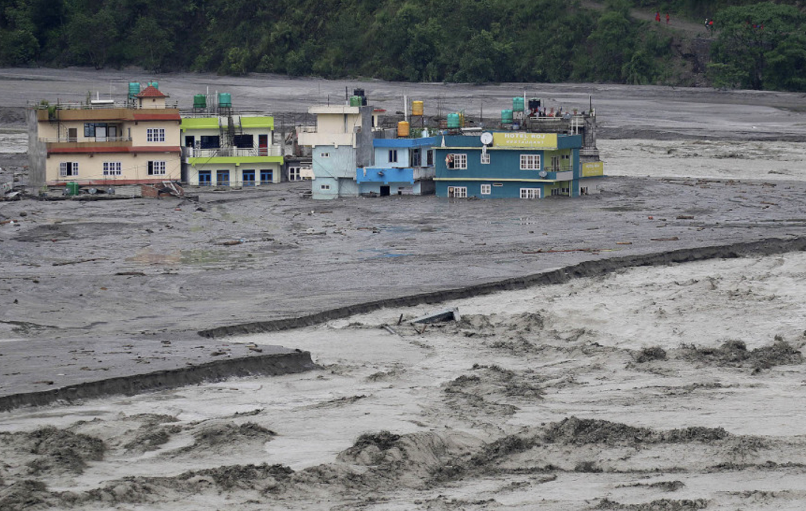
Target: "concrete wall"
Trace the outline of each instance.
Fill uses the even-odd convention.
[[[187,174],[186,178],[189,185],[196,186],[200,184],[199,179],[199,171],[209,171],[211,174],[211,186],[217,186],[216,178],[218,170],[225,170],[229,171],[229,186],[236,187],[243,186],[243,170],[253,170],[255,175],[254,185],[259,186],[281,182],[282,177],[281,172],[281,164],[277,163],[252,163],[246,164],[224,163],[222,164],[212,164],[206,165],[200,164],[187,166]],[[261,181],[261,170],[272,170],[272,181]]]
[[[356,148],[355,163],[354,167],[359,167],[372,166],[374,163],[374,152],[373,143],[374,135],[371,128],[373,108],[372,106],[365,106],[360,107],[361,123],[362,128],[356,135]]]
[[[27,113],[28,139],[28,151],[29,173],[28,183],[29,189],[29,193],[36,194],[38,190],[46,184],[46,156],[47,158],[46,144],[39,139],[37,110],[28,108]]]
[[[156,182],[167,180],[179,180],[181,176],[181,159],[179,153],[119,153],[99,154],[78,153],[74,154],[51,154],[46,160],[46,181],[48,185],[57,185],[72,181],[88,184],[124,184],[143,181]],[[78,163],[78,176],[60,177],[60,166],[61,162],[71,162]],[[166,174],[162,175],[148,175],[148,161],[164,161]],[[105,176],[103,170],[104,162],[121,162],[121,175],[111,175]]]
[[[354,179],[356,170],[356,152],[351,146],[318,146],[313,149],[312,160],[313,171],[315,178],[347,178]]]

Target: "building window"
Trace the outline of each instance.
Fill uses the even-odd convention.
[[[538,188],[520,188],[520,199],[537,199],[541,198],[541,190]]]
[[[490,195],[491,193],[491,188],[492,188],[490,184],[481,184],[480,187],[480,191],[481,195]]]
[[[413,167],[420,167],[421,165],[421,150],[419,149],[415,149],[411,151],[411,155],[410,159],[412,168]]]
[[[330,190],[331,188],[329,184],[327,185],[321,185],[320,188],[322,190]]]
[[[200,136],[200,142],[199,149],[216,149],[220,147],[220,136]]]
[[[218,170],[216,173],[217,185],[222,186],[230,186],[230,170]]]
[[[243,169],[242,172],[242,181],[244,187],[255,187],[255,169]]]
[[[540,155],[534,154],[524,154],[520,156],[520,170],[540,170]]]
[[[446,167],[449,169],[467,169],[467,154],[457,154],[453,153],[446,156]]]
[[[60,177],[78,177],[78,171],[79,167],[77,162],[60,162]]]
[[[165,128],[147,128],[147,142],[165,142]]]
[[[152,176],[153,175],[166,175],[166,161],[148,161],[148,175]]]
[[[490,154],[485,152],[481,152],[480,163],[482,164],[490,164]]]
[[[467,198],[467,187],[448,187],[448,198]]]
[[[302,180],[301,175],[301,169],[298,167],[289,167],[288,170],[288,177],[289,181],[298,181]]]
[[[120,176],[122,173],[121,162],[103,162],[103,176]]]
[[[325,152],[324,153],[320,153],[320,157],[323,158],[329,158],[329,153]]]
[[[434,164],[433,152],[432,150],[428,150],[426,154],[426,165],[429,166],[433,166]]]
[[[261,169],[260,172],[260,179],[261,183],[272,183],[273,181],[273,170],[267,169]]]
[[[209,171],[199,171],[198,175],[199,177],[199,186],[210,186],[211,184],[211,171],[207,170]]]
[[[397,150],[389,150],[388,153],[388,162],[391,163],[395,163],[398,161],[398,157]]]
[[[588,187],[580,187],[580,195],[587,195],[589,194]]]

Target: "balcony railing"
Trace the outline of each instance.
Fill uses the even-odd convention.
[[[203,158],[226,157],[250,157],[273,156],[282,156],[282,150],[278,145],[264,148],[239,148],[227,147],[223,148],[201,149],[190,147],[183,147],[183,156],[190,158]]]
[[[116,143],[117,142],[132,142],[132,137],[73,137],[63,136],[56,138],[40,138],[39,141],[46,143],[87,143],[110,142]]]
[[[138,107],[136,101],[109,101],[111,102],[95,103],[59,103],[46,106],[36,102],[33,106],[43,110],[49,109],[62,110],[94,110],[117,109],[132,109],[153,110],[153,108],[142,107]],[[165,109],[178,109],[178,101],[165,101]]]

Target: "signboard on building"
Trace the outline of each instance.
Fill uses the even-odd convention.
[[[517,148],[550,149],[557,149],[557,134],[536,133],[515,132],[511,133],[493,133],[493,147],[504,148],[508,147]]]
[[[582,168],[582,177],[590,177],[603,176],[603,161],[598,161],[596,162],[583,163]]]

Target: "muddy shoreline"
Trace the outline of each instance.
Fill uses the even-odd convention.
[[[806,237],[792,239],[766,239],[754,242],[738,243],[721,246],[711,246],[621,257],[614,257],[593,261],[586,261],[556,270],[461,288],[367,302],[298,317],[224,326],[198,331],[199,336],[210,338],[218,338],[280,331],[311,326],[360,314],[365,314],[387,308],[411,307],[426,304],[436,304],[452,300],[457,300],[506,291],[519,290],[531,287],[565,283],[572,279],[602,276],[622,269],[651,266],[661,266],[713,259],[724,259],[754,256],[765,256],[795,252],[806,251]]]

